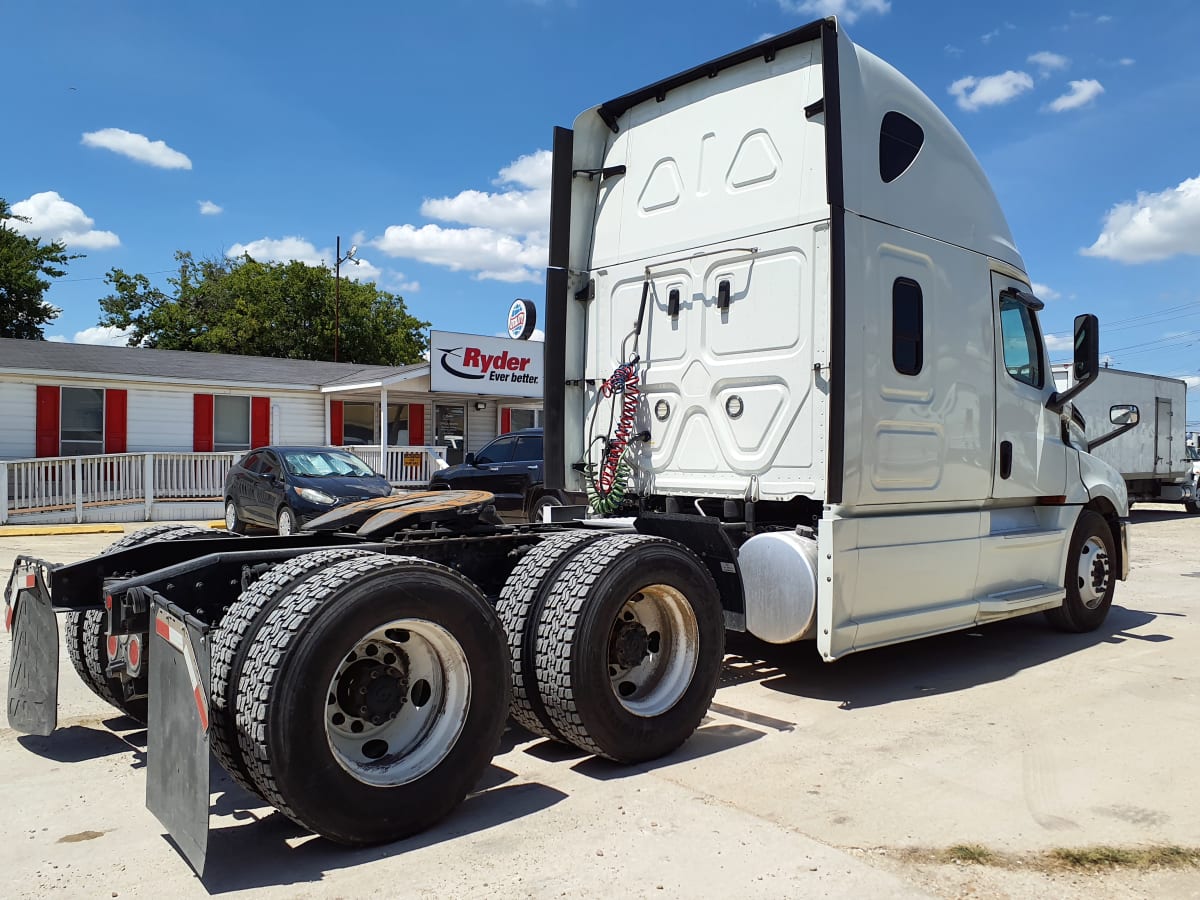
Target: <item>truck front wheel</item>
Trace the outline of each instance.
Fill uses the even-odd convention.
[[[1086,632],[1094,630],[1103,623],[1110,609],[1115,589],[1117,562],[1112,532],[1103,516],[1091,510],[1083,510],[1080,514],[1069,546],[1065,575],[1066,596],[1061,606],[1046,612],[1047,618],[1057,629],[1073,632]]]
[[[719,594],[709,571],[686,547],[671,540],[631,533],[605,538],[578,552],[559,574],[538,623],[536,659],[538,687],[549,717],[558,732],[581,749],[622,763],[654,759],[675,749],[692,734],[706,712],[714,694],[724,655],[724,623]]]
[[[294,588],[263,622],[248,652],[237,694],[238,736],[248,768],[267,800],[303,827],[336,842],[353,845],[393,841],[417,833],[447,814],[479,779],[498,746],[508,709],[509,673],[504,634],[490,605],[472,583],[449,568],[420,559],[373,554],[333,565]]]

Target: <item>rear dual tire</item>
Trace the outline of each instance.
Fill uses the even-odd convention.
[[[493,610],[473,584],[449,568],[420,559],[372,554],[333,565],[293,588],[267,616],[248,648],[236,695],[236,733],[248,771],[266,799],[300,825],[333,841],[354,845],[392,841],[416,834],[447,814],[479,779],[498,746],[508,705],[509,678],[504,634]]]
[[[519,644],[524,655],[532,634],[534,681],[541,708],[514,709],[514,717],[524,725],[532,712],[541,728],[534,731],[572,743],[584,751],[627,764],[658,758],[679,747],[696,730],[714,696],[724,654],[724,622],[719,593],[709,572],[694,554],[677,542],[641,534],[624,534],[581,543],[538,588],[540,612],[527,616]],[[529,694],[529,675],[523,671],[522,678]],[[509,649],[519,645],[510,631]]]

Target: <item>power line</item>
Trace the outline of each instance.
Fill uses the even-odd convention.
[[[75,278],[67,278],[55,279],[51,284],[71,283],[76,282],[104,280],[109,276],[105,275],[103,276],[91,276]],[[161,270],[136,274],[151,275],[177,272],[179,268],[171,268],[173,269]]]

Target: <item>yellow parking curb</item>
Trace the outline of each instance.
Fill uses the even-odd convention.
[[[72,525],[62,525],[0,526],[0,537],[21,536],[71,535],[101,533],[117,533],[125,531],[124,526],[115,524],[74,524]]]
[[[204,527],[215,529],[226,529],[226,524],[224,520],[220,520],[218,521],[212,521],[203,523]]]

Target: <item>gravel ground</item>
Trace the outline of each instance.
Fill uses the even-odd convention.
[[[812,897],[1200,898],[1200,869],[1083,872],[1018,865],[942,864],[910,851],[973,844],[1023,860],[1057,847],[1175,845],[1200,848],[1200,783],[1193,757],[1200,740],[1200,627],[1200,521],[1172,506],[1137,506],[1132,534],[1133,569],[1104,628],[1074,637],[1051,632],[1039,615],[822,663],[811,646],[773,647],[742,638],[731,640],[724,677],[708,719],[684,748],[652,765],[620,768],[511,730],[478,790],[447,821],[420,837],[386,847],[349,851],[312,837],[245,794],[214,766],[209,871],[196,879],[144,806],[145,732],[87,692],[61,654],[60,730],[49,738],[29,738],[1,728],[0,897],[146,896],[383,897]],[[0,573],[23,552],[62,562],[91,556],[119,534],[15,537],[0,529]],[[0,640],[0,678],[7,679],[10,641]]]

